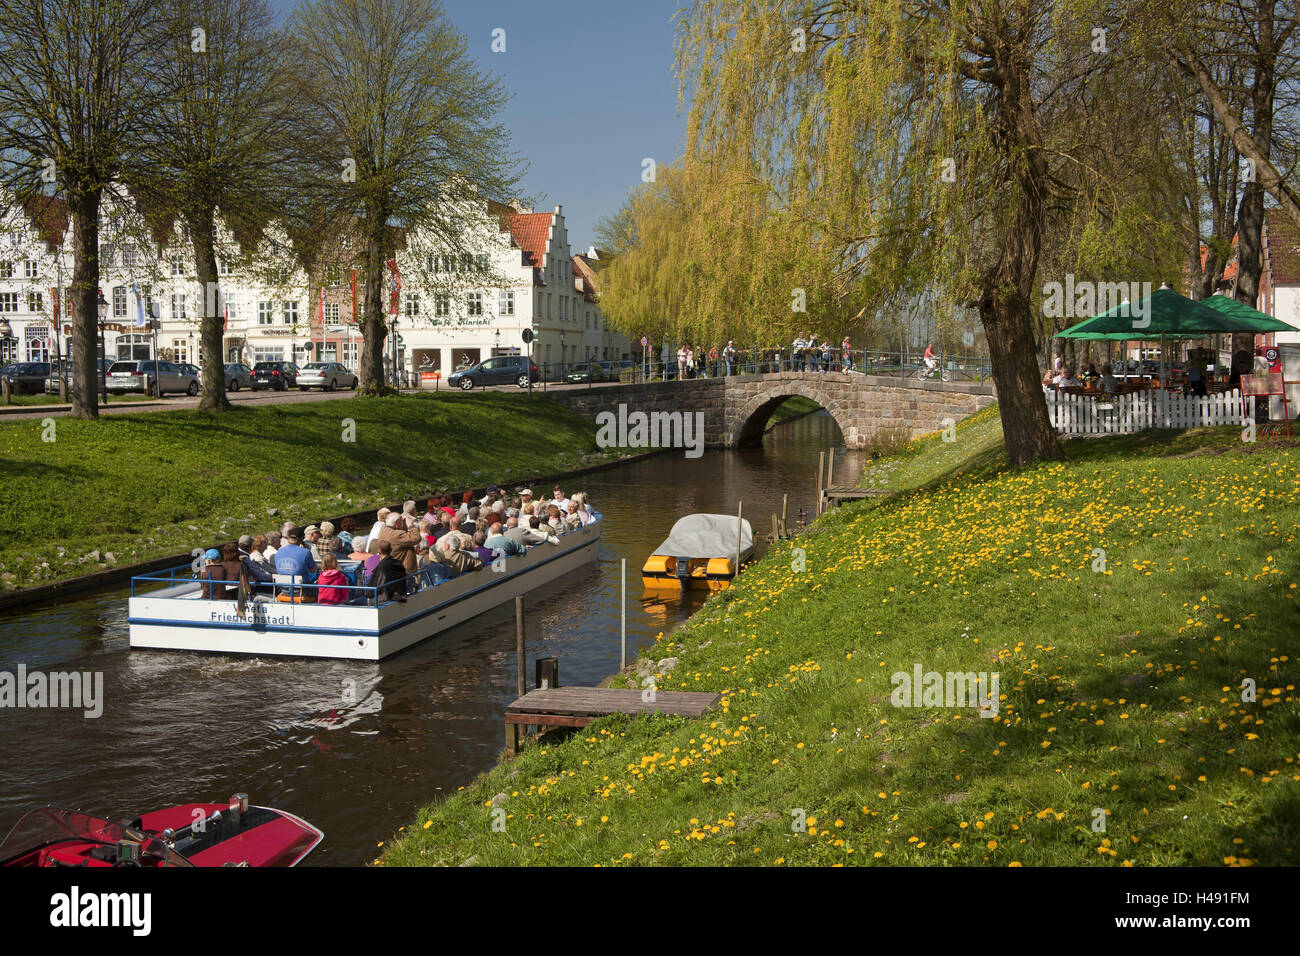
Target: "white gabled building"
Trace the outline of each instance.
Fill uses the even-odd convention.
[[[397,359],[412,381],[432,386],[434,377],[499,353],[528,352],[523,330],[533,329],[532,357],[540,366],[628,358],[628,339],[608,328],[598,306],[596,253],[571,254],[561,206],[544,214],[519,206],[486,201],[460,215],[461,238],[454,253],[418,230],[400,233],[395,261],[401,290],[396,296]],[[358,320],[363,297],[355,262],[358,246],[345,234],[326,244],[311,275],[304,270],[281,226],[273,224],[251,254],[245,254],[219,219],[216,252],[224,321],[223,362],[336,360],[356,370],[362,342]],[[177,221],[152,232],[131,209],[106,200],[100,236],[101,289],[109,308],[104,327],[105,355],[113,360],[158,357],[200,365],[199,326],[206,294],[198,285],[188,230]],[[66,310],[56,346],[53,309],[71,274],[70,231],[65,203],[48,197],[15,207],[0,223],[0,322],[8,322],[12,333],[0,343],[0,357],[7,361],[51,361],[58,352],[68,357],[72,331]],[[148,324],[149,312],[158,318],[157,329]]]

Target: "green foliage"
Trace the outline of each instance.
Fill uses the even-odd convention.
[[[110,416],[94,424],[67,418],[55,419],[54,442],[45,441],[39,419],[0,423],[0,474],[7,492],[0,500],[0,523],[7,533],[0,543],[0,572],[16,575],[2,587],[45,583],[99,569],[76,560],[91,551],[113,552],[119,565],[187,552],[193,547],[277,528],[287,515],[301,524],[414,496],[566,470],[597,454],[594,425],[553,403],[521,394],[486,392],[353,398],[311,403],[236,407],[222,414],[176,411]],[[503,468],[499,448],[510,448],[510,467]],[[490,445],[466,437],[492,434]]]

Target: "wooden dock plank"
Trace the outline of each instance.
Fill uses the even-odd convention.
[[[644,691],[637,689],[579,687],[561,687],[531,691],[507,706],[506,715],[542,715],[547,714],[594,717],[615,714],[666,713],[693,718],[701,716],[720,700],[721,695],[716,693],[656,691],[652,702],[641,699]]]

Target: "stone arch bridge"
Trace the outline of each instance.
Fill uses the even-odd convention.
[[[945,419],[960,420],[996,401],[992,383],[927,381],[847,373],[779,372],[764,374],[559,390],[548,392],[548,397],[593,420],[604,411],[619,416],[638,412],[663,415],[703,413],[704,443],[707,447],[742,447],[760,443],[769,418],[777,406],[793,395],[812,399],[831,414],[849,448],[862,448],[876,431],[906,426],[914,436],[940,429]]]

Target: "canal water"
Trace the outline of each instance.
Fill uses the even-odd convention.
[[[375,858],[378,844],[413,819],[417,807],[468,783],[494,763],[504,746],[503,708],[515,697],[513,604],[503,606],[379,663],[218,656],[128,649],[125,589],[114,589],[60,603],[0,614],[0,668],[103,672],[103,716],[86,720],[80,711],[0,709],[0,836],[29,808],[45,805],[72,807],[116,819],[177,803],[220,801],[241,790],[256,804],[284,808],[309,820],[327,834],[308,864],[358,865]],[[820,411],[769,430],[760,448],[708,452],[694,460],[672,452],[584,477],[565,486],[566,494],[585,489],[606,519],[598,558],[571,578],[547,584],[525,596],[530,689],[535,657],[558,657],[562,684],[596,684],[619,668],[620,562],[626,558],[628,659],[689,617],[705,598],[701,594],[670,602],[642,597],[639,568],[681,515],[693,512],[734,513],[740,500],[757,536],[765,535],[787,492],[792,526],[799,508],[812,512],[818,454],[836,449],[836,482],[856,480],[862,455],[845,451],[839,431],[827,413]]]

